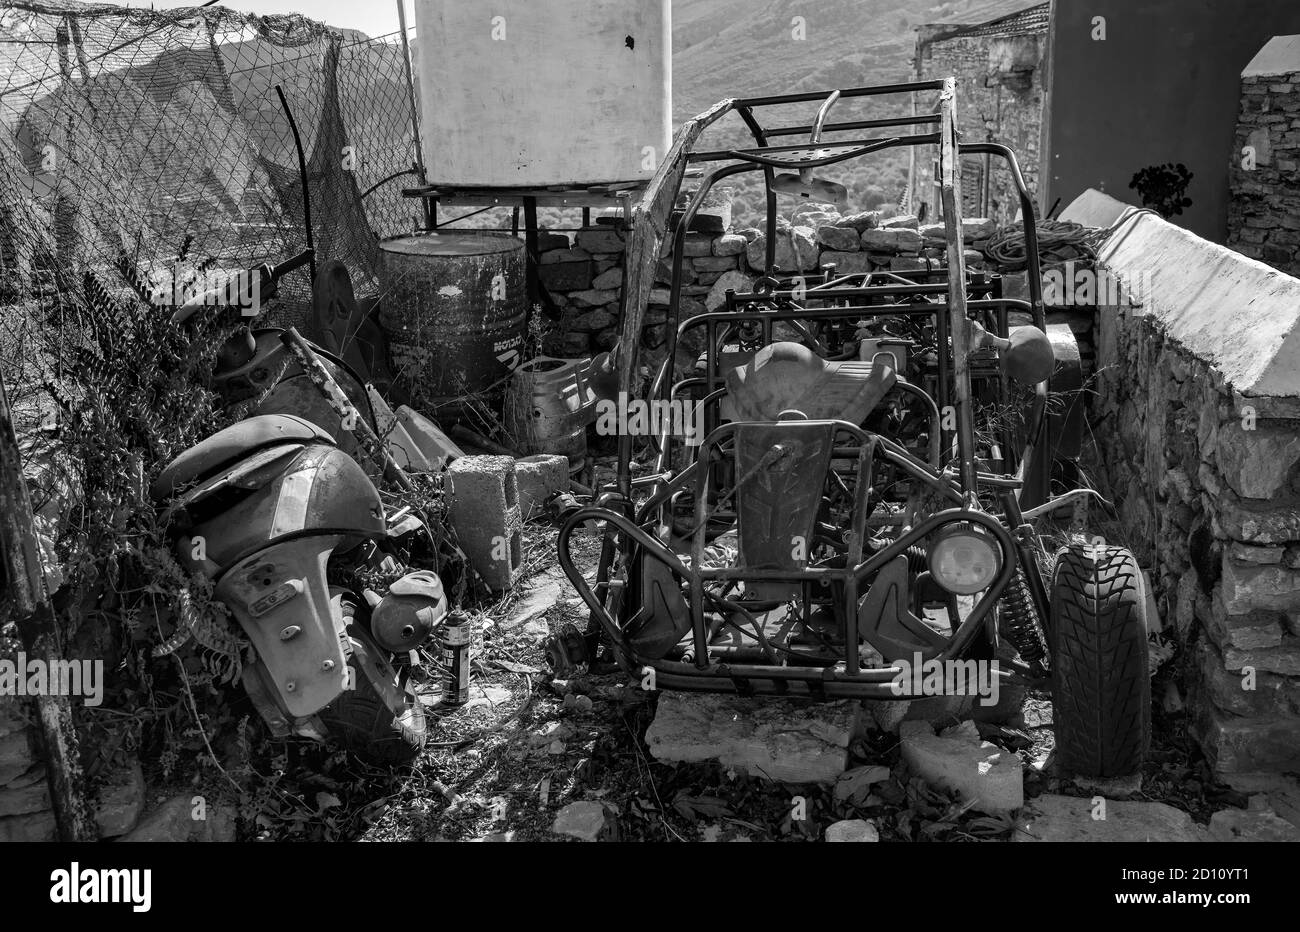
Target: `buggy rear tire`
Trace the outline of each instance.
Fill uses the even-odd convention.
[[[1056,754],[1064,772],[1092,778],[1118,777],[1137,773],[1145,759],[1150,739],[1150,686],[1146,623],[1146,596],[1142,574],[1132,553],[1123,547],[1076,544],[1058,551],[1051,581],[1049,637]]]

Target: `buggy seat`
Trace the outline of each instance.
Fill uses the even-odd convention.
[[[735,421],[777,421],[784,411],[797,410],[811,420],[843,420],[859,426],[897,381],[893,368],[883,363],[856,361],[828,362],[803,344],[777,341],[759,350],[750,361],[729,370],[725,376],[727,391],[722,410],[725,417]]]

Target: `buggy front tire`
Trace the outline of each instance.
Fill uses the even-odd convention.
[[[1146,599],[1142,574],[1131,551],[1117,546],[1075,544],[1057,552],[1051,585],[1050,655],[1056,755],[1063,772],[1091,778],[1121,777],[1137,772],[1146,758],[1150,737],[1150,684],[1146,624]]]

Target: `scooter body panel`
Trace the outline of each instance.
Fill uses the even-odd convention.
[[[215,588],[215,595],[228,606],[254,645],[278,697],[293,717],[313,715],[347,688],[349,673],[344,645],[341,613],[337,611],[325,574],[329,556],[342,539],[341,535],[316,535],[280,542],[242,559],[224,575]]]
[[[296,536],[336,534],[343,538],[383,538],[387,531],[382,504],[375,487],[355,460],[333,446],[307,445],[262,485],[213,516],[203,516],[189,531],[190,540],[202,538],[208,564],[191,566],[201,572],[212,563],[223,572],[233,564],[271,544]]]

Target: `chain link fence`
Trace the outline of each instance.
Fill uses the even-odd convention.
[[[416,154],[400,35],[372,38],[335,30],[298,15],[258,17],[214,7],[156,11],[68,2],[20,2],[0,7],[0,361],[6,381],[16,388],[45,379],[61,341],[50,336],[95,323],[68,319],[66,294],[91,288],[122,289],[129,272],[154,295],[181,296],[208,277],[281,261],[304,249],[307,239],[297,148],[277,87],[282,90],[302,139],[317,260],[344,260],[361,295],[375,290],[379,239],[413,229],[418,206],[399,192],[412,179]],[[309,274],[305,269],[288,275],[266,313],[271,323],[300,323],[310,304]]]

